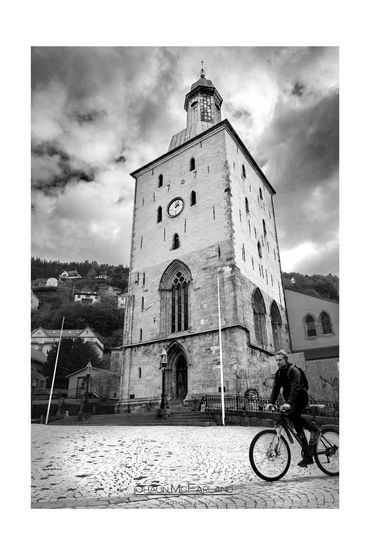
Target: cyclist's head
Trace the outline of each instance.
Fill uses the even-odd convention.
[[[288,357],[287,353],[283,350],[279,350],[276,354],[275,357],[277,364],[279,368],[283,366],[285,366],[288,361]]]

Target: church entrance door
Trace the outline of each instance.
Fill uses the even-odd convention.
[[[180,399],[184,399],[187,393],[188,388],[187,377],[187,363],[185,357],[182,355],[180,355],[176,362],[176,398]]]

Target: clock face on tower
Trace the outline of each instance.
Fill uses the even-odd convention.
[[[172,199],[167,208],[168,215],[172,217],[174,217],[180,214],[184,207],[184,201],[179,197]]]

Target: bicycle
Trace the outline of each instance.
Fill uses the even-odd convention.
[[[291,460],[291,451],[287,439],[283,436],[284,431],[290,443],[294,442],[293,436],[301,446],[303,456],[303,444],[296,432],[288,416],[280,408],[276,407],[273,409],[279,412],[279,417],[275,425],[275,429],[264,430],[256,434],[251,443],[249,450],[249,457],[252,468],[257,475],[264,480],[269,481],[276,481],[282,478],[287,472],[289,468]],[[332,425],[324,425],[320,427],[320,436],[314,447],[313,457],[317,465],[321,471],[330,476],[335,476],[339,474],[339,431],[337,427]],[[309,405],[309,408],[322,408],[326,405]]]

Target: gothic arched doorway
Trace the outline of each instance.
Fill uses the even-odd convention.
[[[168,371],[168,393],[170,398],[175,399],[183,399],[186,397],[188,390],[188,364],[186,352],[179,343],[175,342],[167,349],[168,359],[167,367]]]
[[[180,399],[184,399],[187,394],[187,363],[185,357],[181,354],[176,361],[176,398]]]

